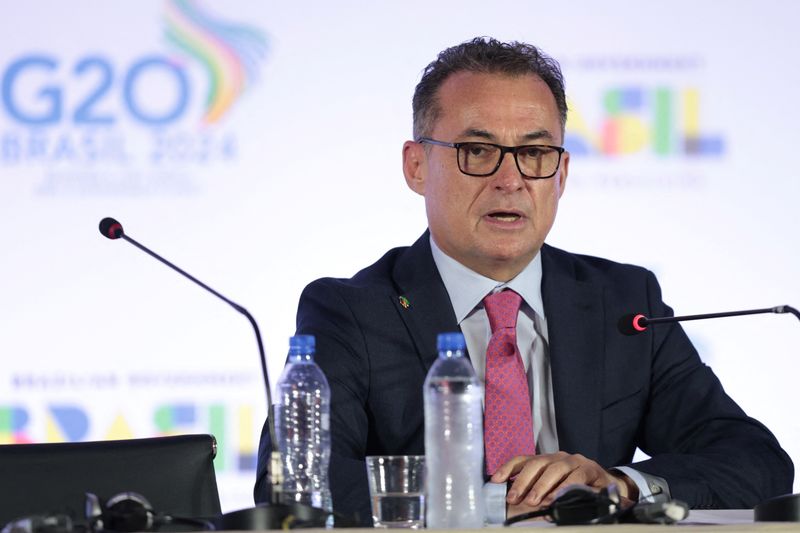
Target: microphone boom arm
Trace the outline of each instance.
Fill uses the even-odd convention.
[[[697,320],[711,318],[716,318],[748,315],[772,313],[779,314],[791,313],[800,320],[800,312],[796,309],[787,305],[775,306],[777,307],[737,311],[692,315],[673,317],[650,318],[644,317],[639,318],[639,323],[643,326],[651,324],[666,323],[671,322]]]
[[[260,355],[261,368],[264,381],[267,386],[266,388],[267,404],[270,411],[272,405],[269,381],[267,376],[266,359],[262,340],[259,328],[254,318],[247,309],[229,299],[179,267],[152,251],[124,233],[122,233],[118,236],[141,250],[184,276],[224,301],[248,319],[254,330]]]

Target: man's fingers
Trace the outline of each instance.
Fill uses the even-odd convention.
[[[538,496],[545,496],[540,492],[544,488],[539,486],[539,491],[531,492],[532,487],[538,486],[543,475],[548,474],[552,477],[560,477],[565,475],[569,472],[562,463],[571,456],[563,452],[552,454],[531,456],[522,464],[515,463],[514,469],[519,471],[507,494],[507,503],[516,504],[526,499],[530,501],[539,501]]]
[[[535,480],[531,480],[526,487],[526,494],[523,501],[526,505],[535,506],[541,505],[544,499],[551,495],[556,487],[560,486],[563,480],[567,479],[570,475],[578,466],[571,458],[571,456],[567,456],[556,458],[541,468]],[[516,488],[515,486],[521,476],[519,476],[512,486],[512,491]]]
[[[543,468],[538,478],[528,489],[528,493],[524,500],[525,505],[538,506],[551,502],[559,490],[569,485],[576,484],[581,484],[599,488],[603,487],[613,480],[598,464],[578,454],[574,455],[564,454]]]
[[[507,495],[506,500],[509,505],[523,504],[532,507],[539,507],[551,503],[557,492],[568,485],[581,484],[597,488],[601,488],[616,480],[601,467],[601,466],[579,454],[572,455],[563,452],[534,456],[521,456],[513,458],[498,469],[492,477],[492,481],[499,483],[514,478]]]
[[[528,462],[536,459],[536,456],[516,456],[497,469],[491,477],[491,482],[500,483],[507,481],[512,477],[518,474]]]
[[[526,497],[531,486],[539,477],[543,469],[547,467],[549,463],[549,456],[531,456],[515,458],[507,464],[510,470],[507,479],[513,478],[514,480],[509,489],[506,499],[507,503],[512,504],[518,504]]]

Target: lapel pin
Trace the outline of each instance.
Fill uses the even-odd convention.
[[[399,296],[399,302],[401,306],[405,309],[408,309],[410,306],[410,301],[404,296]]]

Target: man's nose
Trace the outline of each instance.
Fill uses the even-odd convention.
[[[492,177],[494,181],[493,185],[497,189],[511,191],[518,190],[524,187],[524,178],[520,172],[517,165],[513,152],[508,152],[502,155],[500,166]]]

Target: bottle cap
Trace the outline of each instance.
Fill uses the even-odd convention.
[[[438,335],[437,340],[437,349],[440,351],[447,351],[464,350],[466,346],[463,334],[459,332],[454,332],[452,333],[443,333]]]
[[[313,354],[315,351],[315,337],[312,335],[296,335],[289,338],[289,355],[294,355]]]

